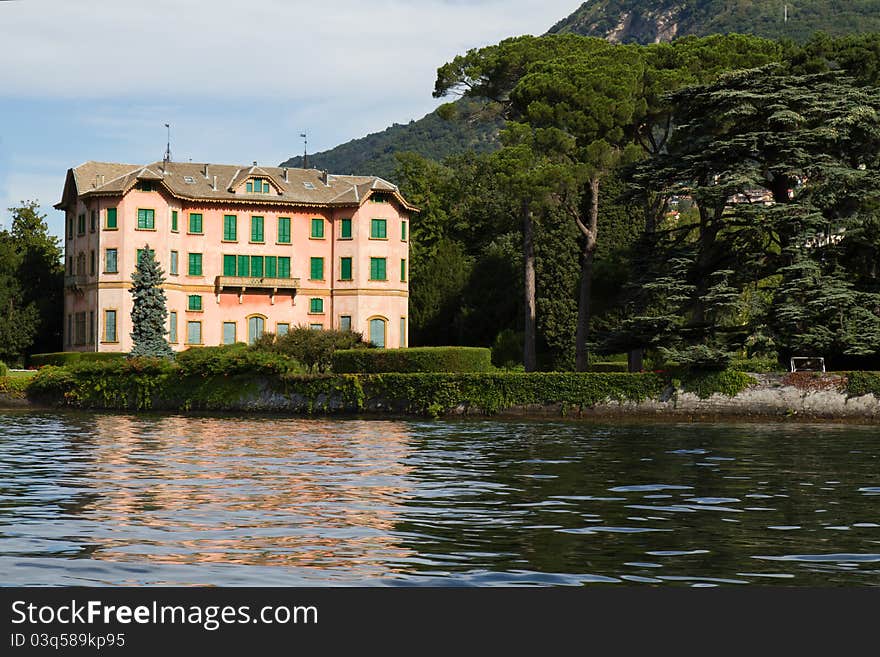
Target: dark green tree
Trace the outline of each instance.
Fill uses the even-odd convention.
[[[169,358],[173,353],[165,337],[168,332],[167,325],[167,305],[165,293],[161,286],[165,282],[164,273],[148,244],[140,251],[137,266],[132,275],[132,286],[130,290],[133,298],[133,306],[131,314],[133,329],[131,335],[134,344],[130,356],[164,357]]]

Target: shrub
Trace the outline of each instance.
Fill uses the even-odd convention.
[[[176,360],[183,376],[202,376],[246,374],[282,374],[303,372],[302,366],[295,360],[286,355],[252,348],[242,343],[230,345],[203,347],[194,347],[178,354]]]
[[[120,360],[125,358],[126,354],[115,352],[56,352],[52,353],[34,354],[29,357],[29,366],[37,368],[48,365],[59,366],[63,366],[77,362],[86,362],[116,360]]]
[[[862,371],[853,371],[847,373],[845,390],[849,396],[860,396],[872,394],[880,398],[880,372]]]
[[[701,399],[707,399],[717,393],[730,397],[734,397],[757,382],[754,378],[743,372],[729,370],[721,371],[697,371],[684,372],[680,379],[681,388],[686,392],[693,392]]]
[[[622,373],[628,372],[628,362],[618,362],[594,362],[590,364],[590,372],[609,373],[613,372]]]
[[[750,358],[736,358],[732,360],[729,369],[740,372],[763,373],[783,372],[786,371],[779,363],[777,358],[769,357],[752,357]]]
[[[389,350],[339,350],[333,356],[332,362],[334,373],[390,373],[451,372],[455,373],[476,372],[488,372],[492,367],[490,350],[485,348],[465,347],[421,347],[416,348]]]
[[[8,376],[9,370],[9,369],[5,362],[1,361],[0,362],[0,377],[4,377]]]
[[[325,373],[331,368],[333,355],[337,350],[363,350],[369,346],[362,341],[362,334],[358,332],[333,330],[319,331],[304,327],[296,327],[283,336],[265,335],[253,345],[256,351],[278,354],[299,361],[311,372]]]
[[[511,329],[505,329],[496,336],[491,349],[491,356],[492,364],[500,368],[513,368],[521,364],[523,359],[523,334],[515,332]]]

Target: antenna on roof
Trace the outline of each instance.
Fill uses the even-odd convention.
[[[303,165],[303,169],[308,169],[307,150],[307,133],[301,133],[300,135],[304,140],[304,148]]]
[[[167,130],[167,141],[166,150],[163,159],[163,163],[167,165],[171,161],[170,140],[170,124],[166,123],[165,126]]]

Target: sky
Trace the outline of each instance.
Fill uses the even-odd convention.
[[[306,132],[312,153],[424,116],[444,101],[431,98],[437,68],[458,54],[520,34],[541,34],[580,5],[578,0],[341,0],[326,4],[301,0],[263,0],[257,3],[221,0],[0,0],[0,227],[9,228],[9,208],[25,200],[38,200],[54,235],[62,235],[63,214],[51,208],[60,199],[67,170],[89,160],[144,164],[162,159],[167,139],[165,124],[170,123],[172,159],[182,161],[276,165],[303,150],[302,132]]]

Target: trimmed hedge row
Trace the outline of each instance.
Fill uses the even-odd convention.
[[[490,350],[486,348],[464,347],[418,347],[414,348],[388,350],[380,349],[359,349],[337,350],[332,357],[332,370],[338,374],[421,373],[473,373],[488,372],[492,367]]]
[[[53,353],[34,354],[29,357],[29,362],[30,366],[38,368],[46,365],[61,366],[69,365],[80,362],[91,362],[100,361],[117,360],[125,358],[126,354],[117,352],[57,352]]]

